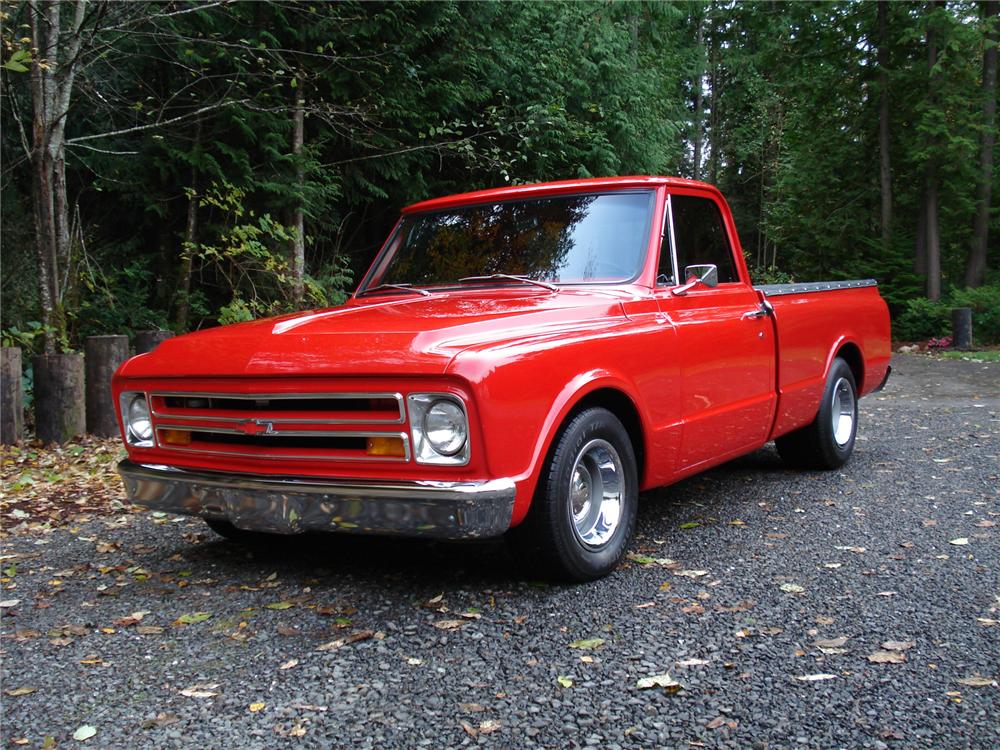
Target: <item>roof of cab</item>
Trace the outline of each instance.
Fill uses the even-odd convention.
[[[706,183],[677,177],[651,176],[621,176],[592,178],[508,186],[445,196],[415,203],[403,208],[403,214],[409,213],[438,210],[457,206],[486,203],[517,198],[527,198],[595,191],[603,189],[656,188],[662,186],[701,188],[718,194],[717,188]]]

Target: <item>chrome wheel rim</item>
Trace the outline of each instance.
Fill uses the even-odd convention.
[[[843,447],[849,443],[853,435],[855,420],[855,398],[853,388],[846,378],[841,377],[836,381],[833,391],[831,409],[832,428],[834,439],[838,446]]]
[[[620,525],[624,496],[624,469],[617,451],[610,443],[601,439],[594,439],[585,444],[578,454],[570,474],[569,499],[569,509],[576,537],[585,546],[592,549],[602,547],[610,541]]]

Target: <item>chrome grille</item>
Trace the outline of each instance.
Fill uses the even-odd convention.
[[[384,429],[389,425],[401,425],[406,421],[402,395],[398,393],[343,392],[242,394],[154,391],[149,394],[157,444],[160,449],[200,454],[267,459],[362,461],[409,461],[410,442],[407,432]],[[401,441],[404,456],[368,455],[366,446],[372,438],[392,438]],[[187,443],[177,441],[169,432],[182,433]]]

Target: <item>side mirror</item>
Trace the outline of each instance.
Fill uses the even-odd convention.
[[[706,264],[702,265],[690,265],[686,267],[684,272],[686,283],[671,290],[672,294],[682,296],[692,289],[699,285],[703,285],[709,288],[715,288],[718,284],[718,270],[716,264]]]

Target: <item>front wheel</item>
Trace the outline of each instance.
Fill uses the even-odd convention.
[[[602,408],[589,408],[577,415],[559,435],[543,473],[531,508],[525,521],[508,535],[523,563],[549,577],[578,581],[592,580],[604,576],[616,567],[623,555],[634,531],[638,499],[638,469],[632,442],[622,423],[610,412]]]
[[[776,439],[776,447],[783,460],[789,465],[802,468],[835,469],[845,464],[852,454],[856,438],[858,418],[857,389],[853,373],[846,361],[836,357],[830,369],[816,418],[810,425]]]

